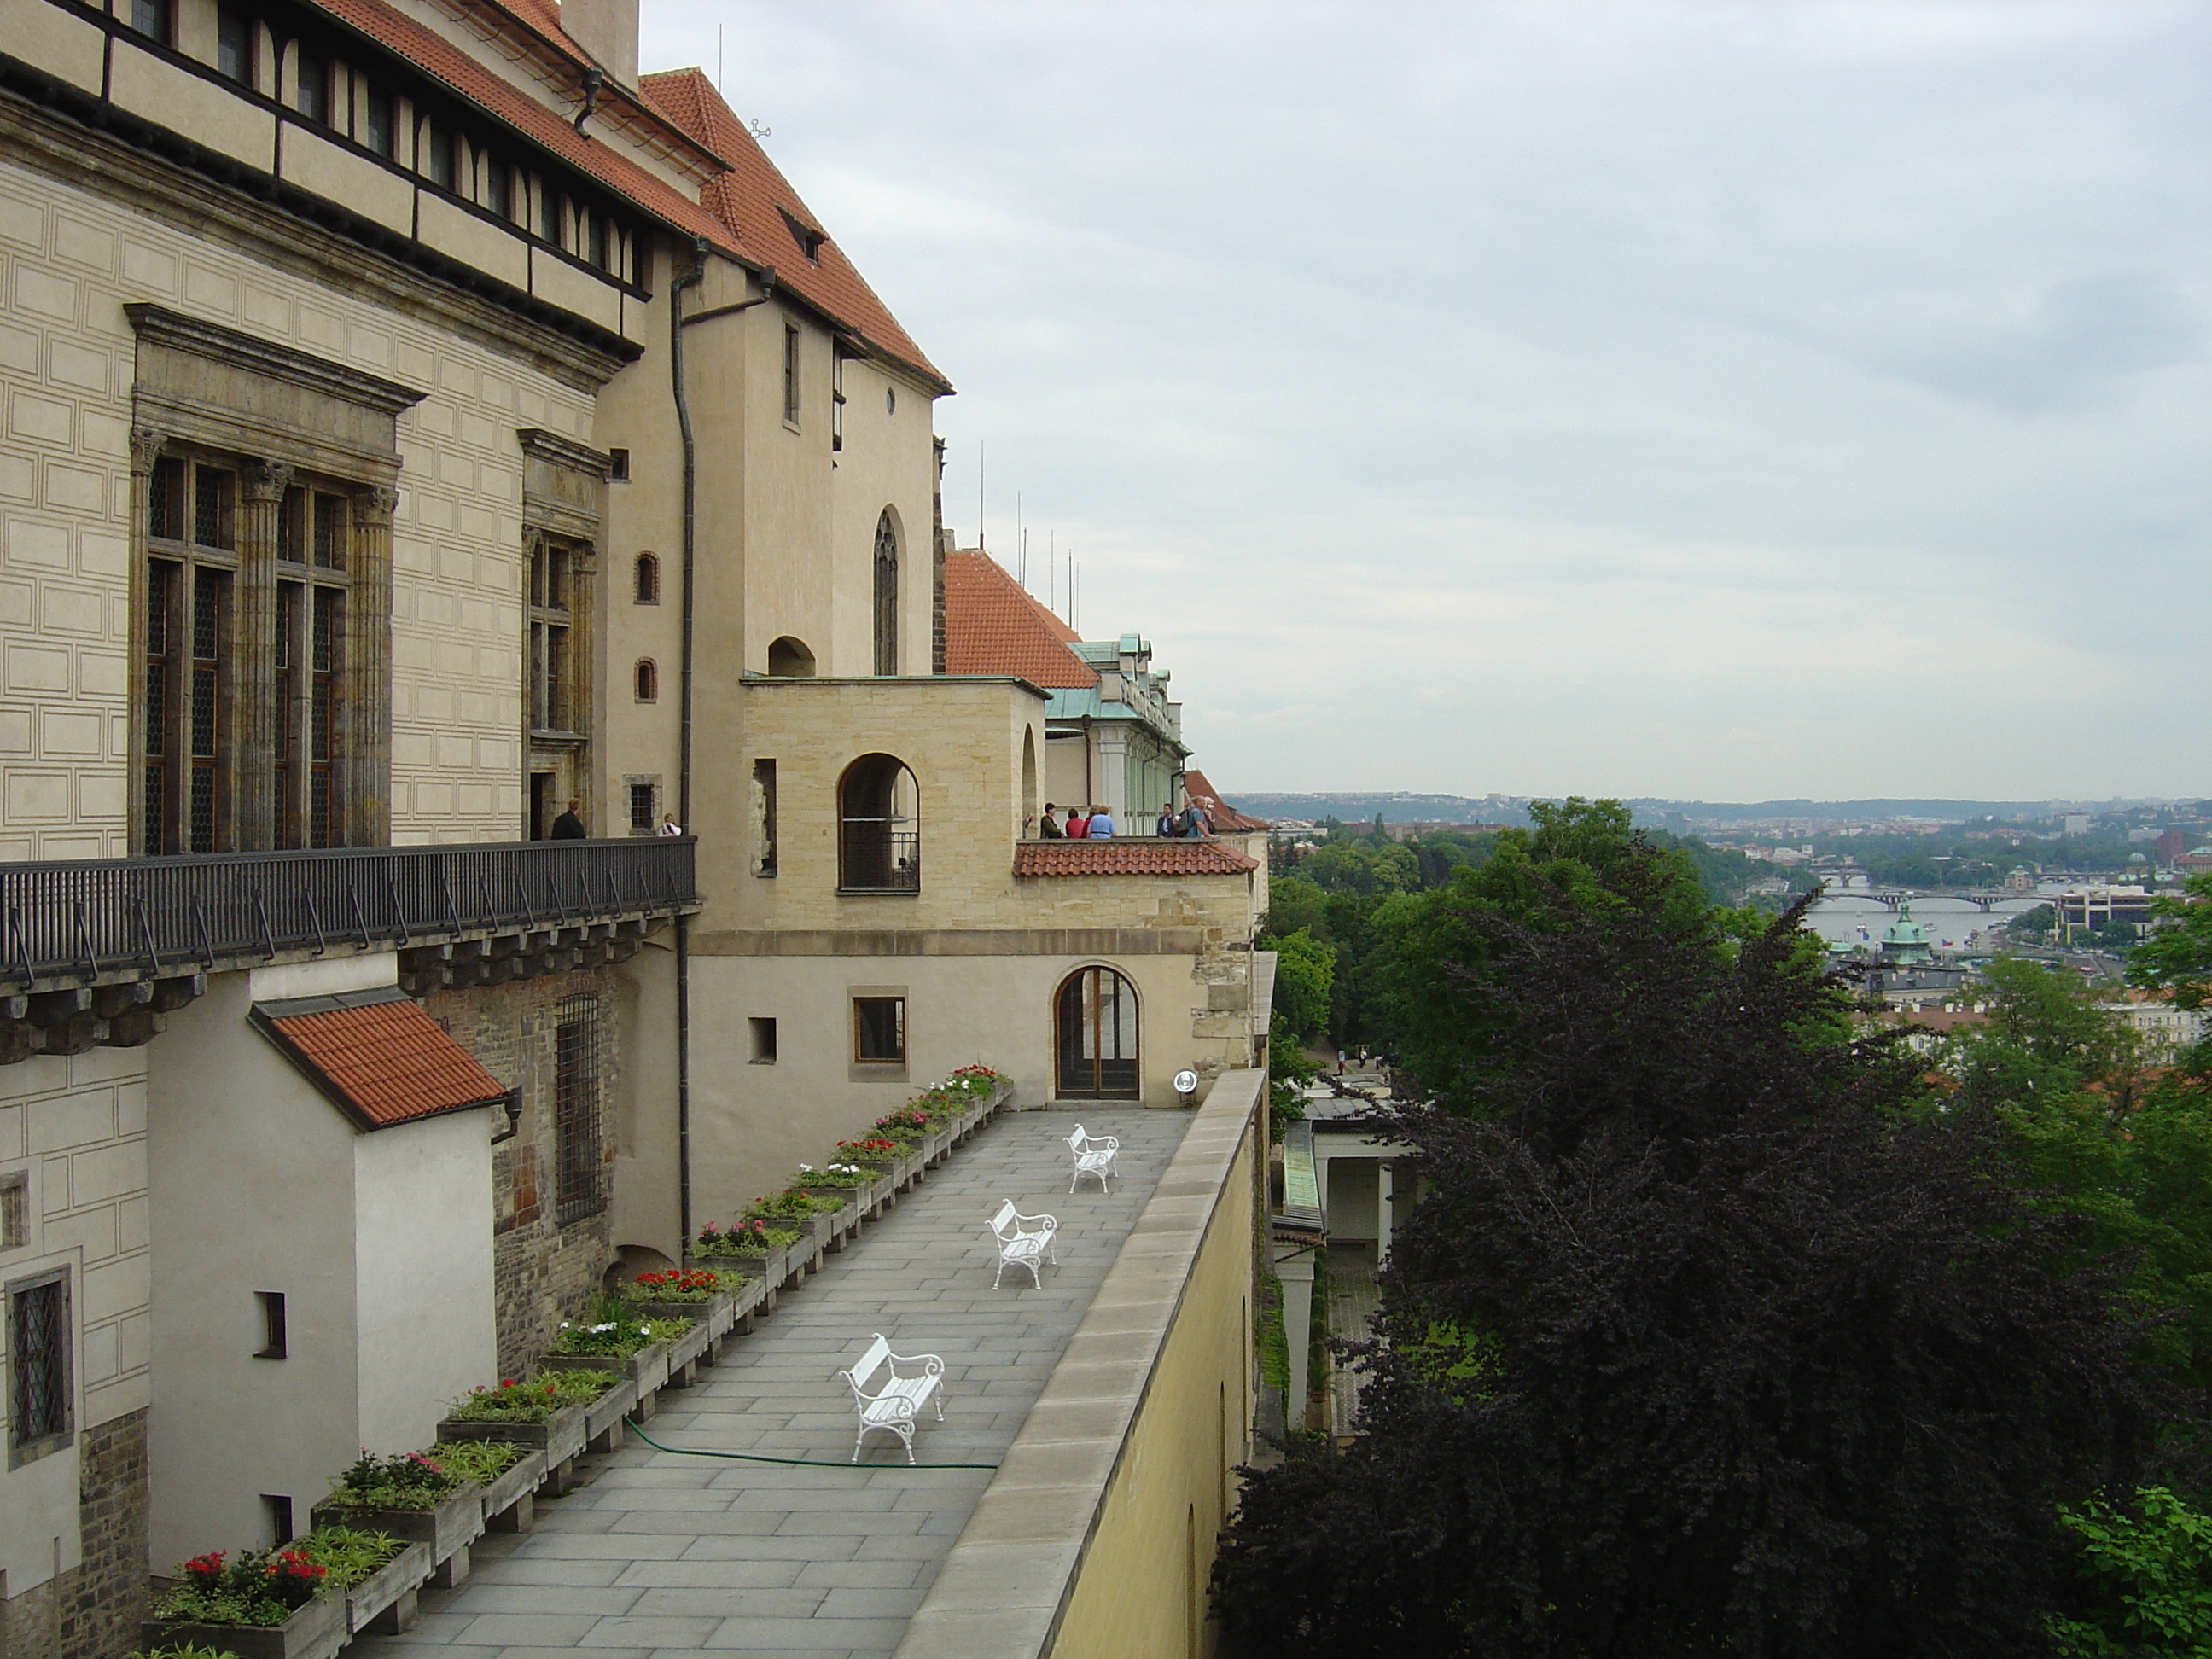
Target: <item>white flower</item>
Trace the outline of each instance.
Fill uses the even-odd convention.
[[[604,1334],[613,1331],[617,1328],[614,1322],[611,1322],[594,1325],[589,1328],[589,1332],[593,1334]]]
[[[812,1172],[814,1167],[810,1164],[802,1163],[799,1167],[799,1172],[804,1173]]]

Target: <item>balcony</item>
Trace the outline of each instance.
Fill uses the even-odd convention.
[[[356,951],[397,951],[402,985],[415,994],[624,960],[656,925],[698,908],[692,837],[228,854],[0,865],[0,1061],[146,1042],[161,1029],[161,1017],[199,995],[207,974]]]

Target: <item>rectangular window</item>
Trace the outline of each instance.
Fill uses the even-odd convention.
[[[752,872],[757,877],[772,878],[777,874],[777,762],[774,759],[757,759],[753,765],[752,799],[756,849]]]
[[[555,1112],[557,1222],[564,1224],[604,1208],[600,1113],[599,1043],[600,1009],[596,996],[567,997],[559,1004],[556,1030]]]
[[[749,1020],[751,1064],[774,1064],[777,1059],[777,1020],[774,1018],[752,1017]]]
[[[631,460],[629,449],[626,447],[614,447],[608,450],[610,481],[628,482],[630,477]]]
[[[188,702],[185,711],[187,770],[185,835],[185,851],[216,852],[224,741],[226,672],[223,657],[230,580],[228,573],[201,566],[193,571]]]
[[[70,1311],[66,1272],[58,1272],[9,1287],[8,1294],[8,1335],[9,1396],[9,1451],[11,1466],[66,1445],[72,1425]]]
[[[562,196],[547,184],[541,183],[539,189],[539,234],[544,240],[556,246],[565,246]]]
[[[511,170],[505,162],[495,157],[485,161],[485,187],[484,205],[501,218],[513,218],[514,196]]]
[[[251,88],[255,82],[254,36],[252,19],[242,7],[227,4],[219,7],[217,15],[217,68],[222,75]]]
[[[28,1178],[27,1173],[19,1172],[0,1179],[0,1249],[17,1249],[27,1245],[29,1235]]]
[[[234,550],[234,516],[235,477],[229,471],[202,465],[193,467],[192,542],[198,546],[222,550]]]
[[[378,155],[389,159],[393,158],[396,142],[396,113],[392,94],[386,90],[373,88],[367,93],[363,114],[362,143]]]
[[[183,567],[167,560],[149,560],[148,566],[147,609],[144,634],[144,832],[142,851],[149,856],[167,852],[165,826],[171,821],[169,765],[171,689],[176,667],[172,653],[174,610]]]
[[[903,1063],[906,1058],[903,997],[861,997],[854,999],[856,1061],[862,1063]]]
[[[582,728],[568,705],[569,665],[572,617],[569,606],[569,549],[543,539],[533,547],[531,558],[529,600],[530,645],[528,706],[532,729],[546,732]]]
[[[586,255],[591,264],[603,270],[611,270],[611,228],[607,219],[601,214],[593,212],[586,215]]]
[[[795,427],[799,424],[801,412],[800,386],[800,331],[795,324],[786,323],[783,356],[783,417],[786,422]]]
[[[308,654],[308,846],[325,848],[337,844],[335,836],[336,802],[334,767],[337,750],[337,688],[340,657],[343,592],[329,587],[314,588]]]
[[[167,46],[173,45],[172,7],[172,0],[130,0],[129,14],[132,30]]]
[[[266,1530],[264,1546],[272,1549],[292,1542],[296,1535],[294,1504],[291,1496],[280,1494],[262,1494],[261,1498]]]
[[[655,786],[650,782],[634,782],[629,785],[629,826],[634,834],[652,834],[656,828],[654,811]]]
[[[833,368],[831,412],[831,447],[833,452],[842,451],[843,442],[846,397],[844,384],[846,358],[842,351],[833,345]]]
[[[275,846],[283,849],[300,847],[300,811],[296,793],[296,761],[301,747],[298,733],[301,716],[299,666],[304,654],[300,635],[305,590],[301,583],[279,582],[276,647],[273,830]]]
[[[334,570],[344,568],[345,501],[344,497],[317,490],[313,494],[311,537],[313,562],[318,567]]]
[[[295,55],[295,85],[294,104],[299,112],[308,119],[328,125],[331,104],[331,70],[327,60],[303,45],[297,48]]]
[[[288,1357],[287,1309],[286,1293],[279,1291],[257,1291],[256,1296],[260,1320],[261,1345],[255,1352],[255,1358],[282,1359]]]

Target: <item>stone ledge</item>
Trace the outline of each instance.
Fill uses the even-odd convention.
[[[1041,1659],[1050,1651],[1183,1297],[1188,1276],[1234,1170],[1248,1128],[1263,1097],[1264,1073],[1243,1069],[1224,1074],[1212,1090],[1009,1449],[895,1651],[893,1659]]]

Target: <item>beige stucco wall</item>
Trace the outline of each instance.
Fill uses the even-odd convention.
[[[149,1346],[145,1050],[95,1049],[75,1058],[40,1058],[0,1069],[0,1178],[23,1173],[29,1182],[29,1236],[21,1248],[0,1250],[0,1287],[66,1267],[77,1339],[73,1356],[74,1418],[79,1437],[88,1428],[144,1407],[149,1396]],[[77,1449],[75,1444],[17,1468],[0,1467],[0,1568],[12,1596],[77,1565],[79,1547]],[[0,1363],[3,1363],[9,1333],[0,1320]]]

